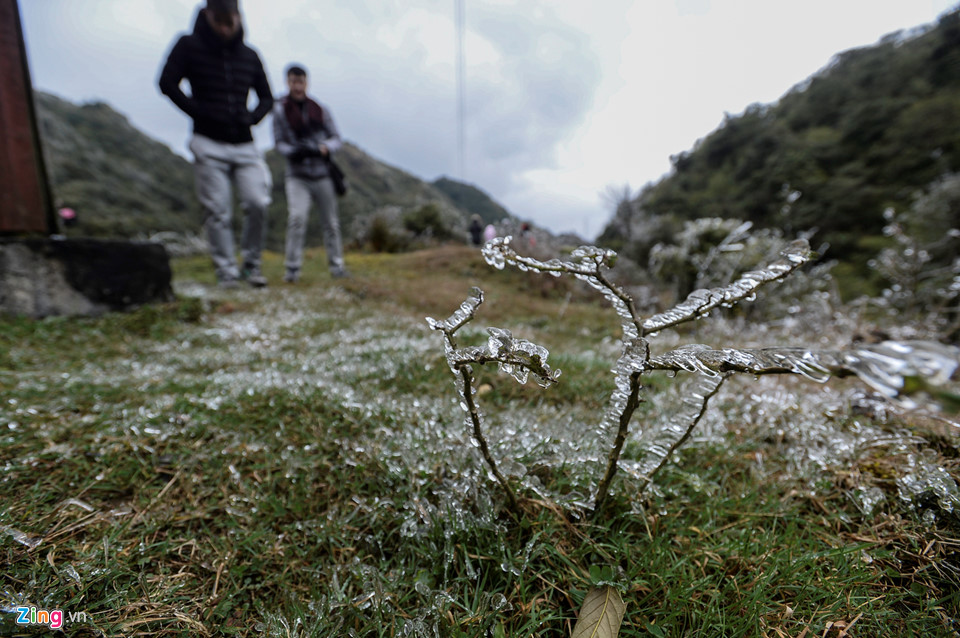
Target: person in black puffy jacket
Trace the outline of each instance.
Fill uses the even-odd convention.
[[[189,146],[193,154],[197,195],[204,213],[204,224],[217,277],[222,287],[235,287],[239,278],[256,287],[268,283],[259,270],[265,234],[266,214],[270,201],[270,175],[262,156],[254,145],[251,127],[261,121],[273,106],[272,93],[259,54],[244,43],[244,32],[237,0],[207,0],[205,8],[200,10],[191,33],[180,37],[173,46],[160,74],[160,91],[193,120],[193,133]],[[232,187],[236,189],[245,216],[241,241],[242,267],[237,266],[232,228]],[[256,93],[258,102],[252,111],[246,106],[251,89]],[[180,87],[183,80],[189,82],[189,95]]]

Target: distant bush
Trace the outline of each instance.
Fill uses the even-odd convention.
[[[431,202],[404,214],[403,219],[403,226],[419,239],[434,239],[442,241],[453,238],[452,230],[445,221],[438,205]]]
[[[404,234],[397,232],[397,228],[384,212],[378,212],[370,219],[365,236],[366,240],[374,252],[385,252],[390,253],[401,252],[409,247],[409,239]]]

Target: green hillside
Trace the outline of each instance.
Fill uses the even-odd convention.
[[[194,194],[193,170],[190,162],[136,129],[125,117],[103,102],[77,105],[49,94],[37,92],[36,103],[44,154],[55,200],[78,211],[80,222],[69,234],[109,238],[127,238],[167,231],[185,234],[201,234],[201,215]],[[455,233],[463,233],[477,203],[485,210],[505,211],[485,195],[458,203],[447,191],[457,192],[457,183],[446,179],[440,188],[399,169],[379,161],[348,142],[337,157],[350,182],[350,193],[340,200],[341,223],[346,241],[360,244],[372,218],[379,214],[401,223],[426,207]],[[282,250],[287,214],[283,183],[284,159],[271,150],[265,155],[274,181],[268,228],[268,247]],[[321,245],[320,221],[313,214],[308,227],[308,245]],[[240,214],[234,219],[239,229]],[[466,190],[480,192],[463,184]]]
[[[442,177],[431,183],[434,187],[444,193],[457,205],[473,214],[478,214],[485,224],[496,223],[511,216],[509,212],[495,201],[485,192],[475,186],[461,182],[446,177]]]
[[[703,217],[735,218],[754,222],[757,226],[781,228],[790,233],[818,227],[817,239],[832,244],[831,256],[862,264],[875,253],[884,224],[883,211],[890,206],[899,211],[909,207],[919,193],[940,177],[960,169],[960,12],[953,10],[934,25],[908,33],[892,33],[873,46],[850,50],[836,56],[826,68],[791,90],[774,105],[750,105],[742,115],[727,117],[722,125],[689,150],[672,157],[672,172],[658,183],[646,187],[629,208],[643,218],[668,220],[676,227],[680,221]],[[622,246],[631,236],[616,217],[600,237],[604,243]],[[953,211],[954,219],[960,221],[960,211]]]
[[[199,215],[193,192],[193,172],[190,164],[163,144],[144,135],[130,124],[128,120],[105,103],[97,102],[79,106],[48,94],[37,92],[36,103],[43,151],[55,200],[77,210],[80,222],[76,233],[95,237],[128,238],[144,232],[169,231],[199,231]]]

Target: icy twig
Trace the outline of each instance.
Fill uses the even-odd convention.
[[[511,375],[520,383],[525,383],[531,373],[538,384],[544,387],[556,382],[560,370],[553,371],[547,363],[548,353],[546,349],[523,339],[514,338],[510,331],[489,327],[488,332],[490,336],[485,347],[457,348],[455,333],[474,318],[475,312],[484,299],[481,289],[473,288],[470,294],[457,311],[444,321],[427,318],[428,324],[434,329],[443,332],[448,365],[457,378],[457,387],[462,400],[461,406],[467,414],[467,419],[482,455],[490,468],[494,476],[504,489],[512,512],[519,515],[518,501],[506,478],[499,469],[491,453],[484,433],[482,416],[475,401],[472,365],[496,362],[501,371]]]
[[[634,412],[641,402],[641,375],[649,369],[649,345],[644,337],[648,334],[705,316],[711,310],[719,306],[729,306],[739,301],[751,298],[762,285],[785,277],[811,259],[813,255],[806,240],[796,240],[783,251],[783,258],[761,269],[746,273],[731,285],[710,290],[695,291],[683,302],[672,309],[640,322],[633,298],[606,276],[616,259],[615,252],[585,245],[572,252],[572,261],[553,259],[545,262],[518,255],[510,246],[511,237],[494,239],[484,247],[484,255],[488,263],[498,269],[510,264],[524,271],[532,271],[556,276],[570,274],[586,282],[604,295],[613,306],[621,320],[623,348],[615,369],[616,386],[603,420],[602,426],[605,431],[616,430],[604,474],[598,486],[594,500],[594,514],[599,511],[607,499],[611,483],[617,470],[622,449],[629,432],[629,424]],[[648,477],[647,483],[664,463],[670,452],[685,440],[700,418],[715,388],[705,394],[702,404],[690,418],[688,428]],[[744,235],[748,226],[737,230]],[[719,374],[706,368],[712,377]]]
[[[486,261],[499,270],[509,264],[523,270],[559,276],[569,274],[586,282],[610,300],[622,323],[622,349],[615,368],[615,386],[600,429],[606,435],[615,431],[603,474],[594,497],[592,515],[599,513],[606,503],[629,432],[630,421],[641,402],[642,374],[658,370],[695,372],[697,385],[683,398],[683,408],[662,427],[641,431],[640,444],[645,453],[639,467],[640,491],[646,489],[674,453],[690,437],[722,383],[734,373],[765,374],[799,374],[819,382],[852,373],[881,394],[907,407],[916,407],[907,394],[951,381],[960,366],[960,349],[931,342],[886,342],[837,351],[813,351],[805,348],[717,349],[698,344],[684,346],[652,358],[646,335],[706,316],[712,309],[752,300],[760,286],[786,277],[814,257],[805,239],[794,241],[782,253],[783,259],[743,275],[731,285],[694,292],[671,310],[641,321],[630,296],[607,276],[617,256],[612,251],[584,245],[573,252],[569,261],[554,259],[543,261],[519,255],[510,246],[510,236],[489,241],[483,250]],[[473,317],[482,299],[482,292],[475,288],[457,311],[445,321],[428,320],[432,328],[444,332],[448,364],[457,377],[457,386],[481,451],[517,512],[516,498],[490,454],[482,429],[482,418],[474,397],[472,365],[495,362],[523,384],[531,373],[542,387],[555,382],[560,371],[552,371],[546,363],[548,351],[499,328],[490,328],[487,346],[457,349],[454,334]]]
[[[684,406],[671,420],[670,424],[663,430],[656,434],[660,441],[654,440],[648,448],[649,459],[644,459],[641,475],[640,493],[645,490],[679,447],[685,443],[705,413],[710,399],[717,393],[729,374],[719,375],[702,375],[698,377],[699,386],[683,400]]]
[[[466,390],[460,393],[465,403],[473,430],[473,435],[478,444],[481,453],[496,479],[502,486],[507,497],[510,509],[515,515],[519,515],[519,506],[518,501],[507,479],[500,471],[491,453],[482,428],[482,420],[478,409],[473,397],[473,380],[472,371],[469,366],[465,365],[454,371],[459,374],[462,383]]]
[[[593,513],[599,512],[602,508],[609,493],[609,487],[615,475],[624,443],[629,432],[629,423],[635,410],[641,402],[639,394],[641,387],[640,380],[641,372],[635,372],[629,375],[629,389],[623,409],[619,416],[619,425],[616,437],[607,459],[607,466],[603,477],[597,487],[594,502]]]
[[[750,299],[762,285],[784,278],[814,257],[806,240],[800,239],[793,242],[782,252],[783,258],[759,270],[747,272],[731,285],[707,290],[703,289],[694,291],[682,302],[670,310],[653,316],[643,322],[640,334],[645,335],[678,325],[705,316],[712,310],[720,306],[730,306],[744,299]]]
[[[468,323],[473,319],[477,309],[483,301],[483,291],[477,287],[473,287],[469,292],[468,297],[452,315],[445,320],[441,321],[428,317],[426,319],[427,323],[432,329],[442,331],[446,337],[445,341],[453,347],[455,347],[454,334],[462,327]]]
[[[511,236],[493,239],[483,247],[483,254],[488,264],[502,270],[507,263],[523,271],[530,271],[547,274],[557,277],[568,274],[584,281],[604,295],[614,307],[623,324],[625,335],[638,335],[642,330],[632,297],[608,278],[606,273],[614,265],[617,255],[613,251],[592,246],[582,246],[574,250],[570,255],[575,261],[564,261],[556,258],[545,262],[529,257],[519,255],[510,246]]]
[[[606,469],[595,494],[593,512],[597,513],[607,497],[610,485],[616,473],[623,446],[629,433],[629,424],[634,412],[642,401],[640,378],[649,355],[649,344],[642,337],[643,329],[632,297],[608,277],[607,273],[616,261],[616,252],[591,246],[582,246],[571,252],[572,262],[555,259],[544,262],[517,254],[510,246],[511,237],[493,239],[484,246],[484,255],[488,263],[499,269],[510,263],[521,270],[555,275],[570,274],[584,281],[604,295],[614,308],[621,320],[623,348],[615,369],[616,378],[615,387],[601,425],[602,429],[607,432],[616,427],[616,432],[607,461]]]
[[[773,374],[799,374],[822,384],[832,377],[855,375],[876,391],[905,407],[913,408],[918,406],[906,394],[915,387],[940,386],[949,381],[960,366],[960,348],[929,341],[887,341],[882,343],[864,345],[841,351],[813,351],[803,348],[777,347],[758,349],[726,349],[716,350],[701,344],[685,346],[652,358],[647,363],[647,369],[654,370],[699,372],[710,377],[737,371],[756,375]]]

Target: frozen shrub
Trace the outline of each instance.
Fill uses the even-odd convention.
[[[960,361],[960,349],[930,342],[889,342],[855,347],[844,351],[820,351],[805,347],[777,347],[753,349],[715,348],[701,344],[686,345],[658,354],[651,345],[658,333],[701,318],[715,310],[755,299],[757,289],[793,274],[814,256],[805,239],[796,240],[783,249],[778,258],[765,266],[741,273],[732,283],[709,289],[697,289],[668,311],[641,319],[633,298],[609,277],[616,253],[587,245],[574,250],[568,262],[558,259],[543,261],[520,255],[510,247],[511,237],[493,239],[483,249],[485,260],[495,268],[513,267],[556,277],[572,275],[602,294],[612,304],[621,323],[621,351],[613,371],[614,390],[596,431],[608,450],[590,508],[595,514],[603,509],[637,408],[642,401],[643,375],[657,371],[693,374],[694,380],[678,412],[661,426],[640,428],[641,458],[635,469],[642,490],[650,484],[677,448],[687,440],[703,416],[712,397],[731,374],[798,374],[822,383],[834,376],[856,375],[877,393],[909,406],[913,400],[908,394],[919,386],[940,385],[952,379]],[[557,383],[561,371],[550,368],[547,349],[498,328],[488,328],[489,338],[485,346],[459,347],[456,333],[473,320],[484,299],[482,291],[475,288],[457,310],[445,320],[427,319],[431,328],[443,334],[447,362],[454,375],[466,423],[486,463],[504,491],[511,511],[520,516],[519,501],[510,483],[488,446],[473,367],[491,362],[523,384],[530,376],[543,388]],[[745,227],[734,237],[747,241]]]

